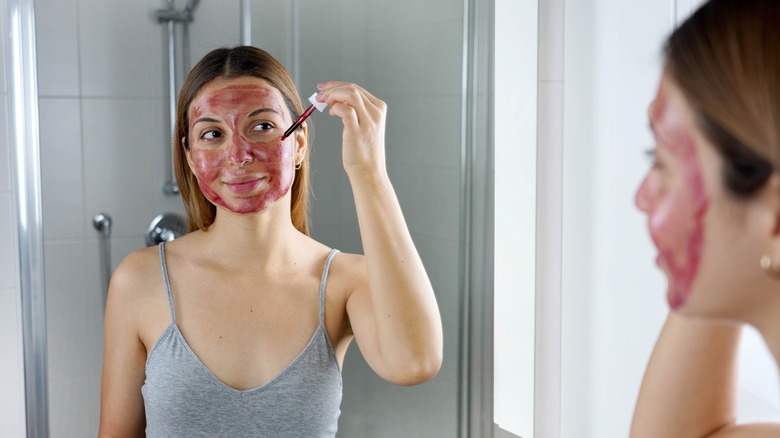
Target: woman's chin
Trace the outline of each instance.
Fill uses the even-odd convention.
[[[692,289],[683,289],[677,286],[674,281],[669,280],[666,297],[670,310],[686,314],[696,313],[697,311],[694,310],[697,306],[692,307],[691,302]]]

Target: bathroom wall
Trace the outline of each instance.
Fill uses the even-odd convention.
[[[111,257],[114,268],[131,251],[144,247],[144,234],[151,220],[160,212],[183,212],[180,197],[165,195],[162,190],[170,160],[170,136],[168,132],[166,29],[154,19],[153,12],[166,6],[165,0],[128,1],[120,0],[36,0],[43,210],[44,222],[49,360],[50,431],[52,437],[96,436],[99,411],[99,390],[102,358],[103,288],[101,283],[98,234],[91,221],[98,211],[112,215]],[[192,59],[197,60],[205,51],[220,45],[235,45],[238,41],[239,1],[201,1],[192,29]]]
[[[400,387],[384,382],[365,364],[355,344],[350,347],[344,367],[344,400],[340,425],[340,437],[454,437],[457,430],[458,349],[459,327],[458,323],[460,223],[461,107],[463,32],[463,2],[459,0],[372,2],[349,0],[334,2],[300,0],[300,89],[305,97],[314,92],[317,82],[327,80],[353,81],[388,104],[386,147],[388,171],[415,243],[433,284],[442,315],[445,335],[444,364],[438,376],[430,382],[416,387]],[[312,210],[313,235],[327,244],[345,251],[362,252],[351,188],[341,163],[341,122],[323,113],[314,115],[315,130],[313,183],[315,199]]]
[[[11,438],[21,438],[25,436],[23,352],[21,332],[19,277],[18,240],[16,224],[17,215],[15,210],[10,155],[12,137],[9,131],[12,115],[10,89],[10,74],[7,70],[11,66],[8,22],[9,14],[7,2],[3,2],[0,8],[0,73],[0,353],[0,421],[0,436]]]

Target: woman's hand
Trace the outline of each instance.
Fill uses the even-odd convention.
[[[386,104],[358,85],[346,82],[329,81],[318,84],[319,94],[316,100],[327,103],[330,107],[329,114],[341,118],[344,126],[343,137],[342,161],[347,174],[351,177],[386,175],[385,156],[385,138]]]

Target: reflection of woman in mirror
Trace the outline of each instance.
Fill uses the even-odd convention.
[[[192,232],[169,243],[129,254],[112,278],[106,313],[100,435],[106,436],[156,436],[245,436],[310,437],[335,435],[342,392],[340,368],[353,335],[367,363],[385,380],[404,386],[428,381],[439,371],[442,358],[441,322],[433,290],[409,234],[385,168],[384,145],[385,103],[351,83],[329,82],[319,84],[319,101],[329,104],[330,114],[343,120],[342,160],[353,190],[365,255],[338,253],[308,236],[307,209],[309,190],[309,129],[305,123],[284,141],[279,137],[303,111],[296,88],[285,69],[267,53],[252,47],[213,50],[195,66],[182,87],[178,104],[175,138],[175,167]]]
[[[735,425],[736,372],[737,352],[741,324],[750,324],[760,331],[775,359],[780,362],[780,5],[777,0],[712,0],[704,5],[671,35],[666,46],[666,65],[656,98],[649,107],[649,119],[656,139],[655,162],[636,193],[637,206],[647,214],[649,231],[659,252],[657,263],[669,279],[667,297],[672,310],[660,335],[645,374],[633,420],[631,437],[757,437],[780,436],[780,424]]]

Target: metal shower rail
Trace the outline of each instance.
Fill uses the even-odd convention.
[[[194,21],[194,12],[200,0],[188,0],[183,10],[177,10],[175,6],[175,0],[167,0],[167,8],[156,11],[155,15],[158,22],[167,24],[168,44],[168,95],[170,111],[170,133],[174,131],[176,115],[176,99],[178,87],[177,82],[177,64],[176,23],[181,23],[183,32],[182,51],[182,61],[184,69],[189,68],[190,63],[189,56],[189,43],[188,24]],[[175,173],[173,167],[173,161],[171,160],[170,172],[163,187],[164,194],[174,195],[179,193],[179,188],[175,178]]]

